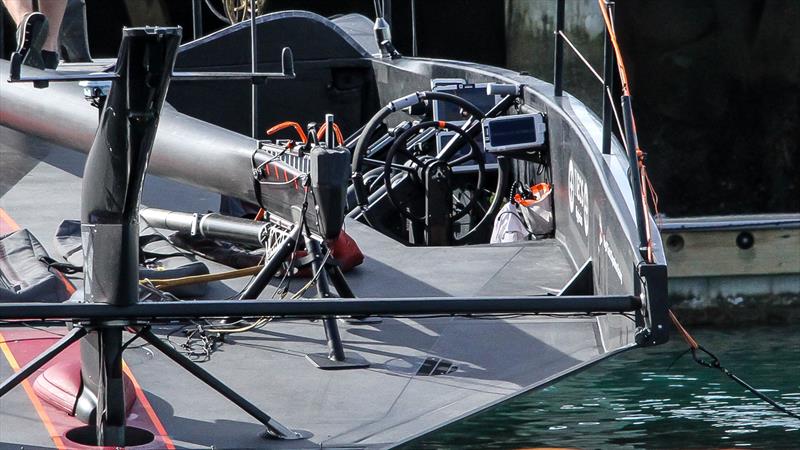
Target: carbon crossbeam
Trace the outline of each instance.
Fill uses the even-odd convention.
[[[122,306],[116,306],[98,303],[75,303],[55,304],[33,303],[12,303],[0,304],[0,320],[21,319],[45,320],[50,319],[95,320],[115,320],[119,319],[157,321],[189,318],[237,316],[242,317],[272,316],[281,317],[319,317],[329,315],[390,315],[405,316],[439,314],[505,314],[514,313],[525,314],[590,313],[619,313],[636,311],[641,308],[641,301],[636,296],[529,296],[525,297],[431,297],[334,299],[225,301],[215,300],[145,303]]]

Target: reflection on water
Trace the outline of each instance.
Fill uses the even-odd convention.
[[[687,355],[669,368],[670,363],[687,347],[676,337],[669,344],[649,349],[638,349],[608,360],[543,390],[520,397],[492,410],[448,427],[404,448],[508,448],[531,447],[609,448],[800,448],[800,421],[777,412],[717,371],[700,367]],[[693,333],[704,346],[716,353],[724,365],[763,392],[791,409],[800,412],[800,328],[774,328],[760,327],[737,330],[705,329]]]

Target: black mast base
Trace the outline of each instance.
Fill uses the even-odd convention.
[[[323,370],[341,370],[363,368],[369,367],[370,365],[369,361],[357,353],[349,352],[345,352],[345,359],[340,361],[329,357],[327,353],[316,353],[306,354],[306,359],[316,367]]]

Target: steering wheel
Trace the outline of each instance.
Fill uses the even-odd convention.
[[[463,130],[455,125],[428,121],[416,125],[399,136],[389,151],[383,164],[383,178],[388,200],[403,215],[416,222],[420,219],[405,211],[397,197],[391,174],[391,168],[407,172],[409,179],[419,180],[419,169],[435,163],[442,163],[450,167],[472,159],[476,161],[478,168],[478,189],[482,189],[486,179],[483,155],[476,141]],[[352,164],[352,179],[356,202],[366,216],[367,208],[369,204],[369,192],[364,183],[366,153],[374,133],[388,116],[395,112],[425,101],[441,101],[458,106],[476,120],[484,119],[484,115],[475,105],[460,97],[448,93],[427,91],[416,93],[396,99],[379,110],[365,126],[354,150]],[[424,161],[412,154],[416,161],[411,158],[405,165],[393,164],[394,156],[399,153],[407,157],[411,154],[406,150],[406,143],[421,130],[433,126],[440,127],[457,134],[446,147],[444,151],[435,157],[426,157]],[[510,163],[506,158],[498,157],[498,178],[493,201],[476,225],[459,238],[452,240],[457,244],[471,242],[498,211],[502,203],[503,195],[497,195],[505,192],[506,181],[510,172]],[[451,221],[455,221],[468,213],[476,205],[477,196],[473,196],[468,203],[458,210],[451,213]],[[459,148],[455,141],[465,141],[470,147],[470,153],[449,161]],[[375,160],[368,162],[377,165]],[[370,170],[373,174],[377,168]]]
[[[387,153],[383,173],[383,179],[388,201],[405,217],[419,224],[425,223],[425,217],[414,216],[397,197],[395,190],[392,186],[392,180],[393,168],[408,172],[420,185],[426,169],[438,162],[446,161],[447,164],[440,166],[451,172],[452,167],[473,159],[477,164],[477,182],[475,188],[475,192],[481,192],[484,186],[485,177],[485,160],[482,152],[476,141],[458,126],[442,121],[425,121],[417,124],[408,129],[397,138]],[[456,146],[451,146],[450,150],[437,157],[419,157],[407,150],[407,142],[419,132],[429,128],[435,128],[456,133],[468,143],[470,150],[468,154],[459,157],[452,161],[448,161],[455,153]],[[473,195],[466,205],[450,214],[450,221],[454,222],[468,213],[475,207],[479,195]],[[398,152],[407,158],[407,163],[403,166],[394,163],[394,158]]]

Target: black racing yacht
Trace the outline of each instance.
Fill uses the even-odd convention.
[[[465,62],[400,56],[385,21],[352,14],[330,19],[305,11],[283,11],[253,17],[181,45],[181,28],[125,28],[117,59],[61,65],[57,71],[23,67],[20,52],[0,62],[0,148],[0,354],[0,448],[383,448],[395,446],[547,384],[620,352],[667,341],[667,263],[645,193],[629,95],[619,104],[608,95],[602,119],[562,89],[563,0],[559,0],[555,79],[553,84],[506,69]]]

